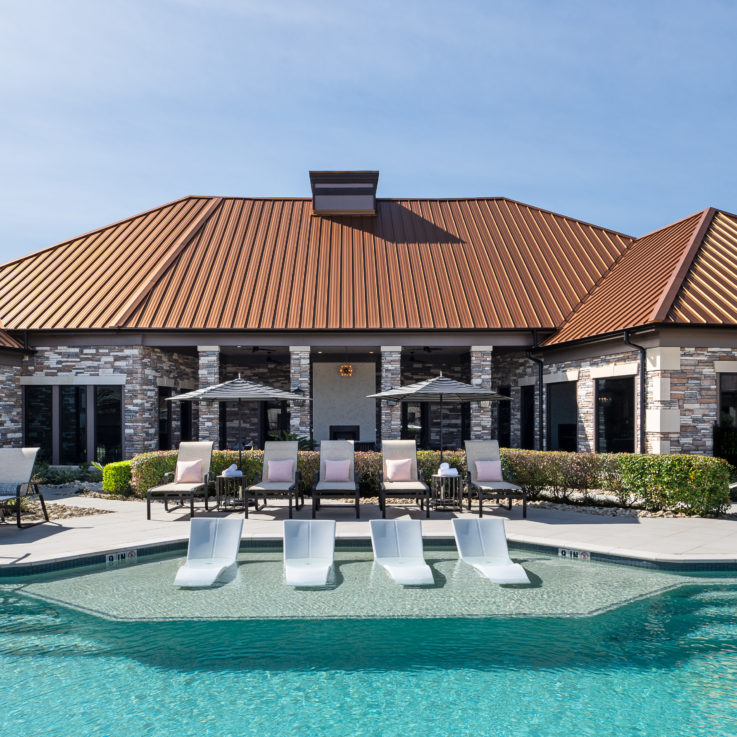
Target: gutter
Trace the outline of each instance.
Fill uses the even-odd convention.
[[[543,433],[544,428],[543,421],[543,372],[544,360],[532,356],[532,351],[538,349],[538,339],[537,330],[533,328],[533,346],[525,352],[526,357],[537,364],[537,371],[538,375],[537,379],[539,395],[538,422],[539,450],[544,450]]]
[[[623,334],[624,344],[639,351],[639,383],[640,387],[639,396],[639,439],[640,453],[645,453],[646,443],[645,445],[646,435],[645,421],[646,407],[646,378],[645,374],[646,364],[646,350],[643,346],[632,343],[629,337],[629,329],[624,329]]]

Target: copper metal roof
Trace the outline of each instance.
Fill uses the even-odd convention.
[[[0,327],[0,349],[7,349],[22,350],[24,346]]]
[[[207,329],[488,329],[557,327],[633,242],[628,236],[505,199],[377,200],[377,217],[312,217],[310,199],[251,199],[188,197],[0,266],[0,316],[8,329],[178,328]]]
[[[674,323],[707,324],[737,324],[737,217],[723,212],[716,212],[685,277],[679,285],[679,289],[667,313],[666,321]]]
[[[547,341],[546,345],[558,344],[657,322],[664,322],[677,291],[690,267],[706,228],[710,223],[714,210],[708,209],[637,239],[609,272],[566,320],[559,331]]]

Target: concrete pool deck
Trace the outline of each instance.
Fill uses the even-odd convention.
[[[527,519],[522,519],[521,506],[515,505],[511,511],[492,505],[493,515],[505,518],[508,539],[513,542],[574,549],[615,556],[670,563],[737,563],[737,518],[709,519],[614,516],[529,506]],[[189,531],[189,508],[179,508],[167,513],[161,503],[152,503],[152,519],[148,522],[144,502],[101,499],[80,496],[68,489],[46,489],[44,494],[48,502],[105,510],[109,513],[56,520],[19,530],[11,520],[0,526],[0,566],[22,566],[66,560],[95,554],[140,548],[187,540]],[[338,538],[369,538],[369,520],[381,517],[377,504],[361,504],[361,520],[355,520],[353,507],[326,509],[319,518],[336,518]],[[244,524],[243,540],[280,539],[287,511],[285,504],[259,512],[251,512]],[[451,518],[469,513],[434,512],[429,520],[414,506],[388,506],[388,517],[422,519],[425,538],[452,538]],[[294,518],[311,519],[311,507],[308,501]],[[197,515],[205,512],[200,502],[196,508]],[[730,511],[737,512],[736,504]]]

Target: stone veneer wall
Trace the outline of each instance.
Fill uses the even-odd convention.
[[[0,363],[0,447],[23,447],[23,406],[20,379],[22,368],[19,360],[17,364],[14,362]]]
[[[737,351],[723,348],[691,347],[678,349],[660,349],[671,353],[664,361],[648,360],[648,410],[673,412],[673,418],[661,418],[664,429],[657,433],[648,431],[647,436],[648,451],[711,455],[713,451],[713,427],[719,420],[719,374],[716,369],[715,361],[737,361]],[[679,431],[671,430],[670,420],[677,422]]]
[[[381,391],[397,388],[402,385],[401,357],[401,349],[397,346],[382,346],[380,367],[381,375]],[[390,407],[388,402],[380,399],[380,421],[377,427],[377,441],[392,439],[399,439],[401,435],[401,407],[399,403]]]
[[[124,427],[124,457],[129,458],[137,454],[158,449],[158,387],[160,378],[177,390],[182,387],[191,388],[196,386],[195,369],[196,359],[190,356],[167,352],[160,349],[144,346],[46,347],[38,346],[35,353],[24,365],[22,375],[42,375],[50,377],[69,375],[85,375],[97,377],[122,374],[126,377],[123,395]],[[174,416],[177,420],[172,423],[173,441],[179,443],[179,413],[175,409]],[[193,411],[193,424],[197,416]],[[22,418],[19,426],[22,434]]]
[[[305,397],[311,397],[311,363],[309,346],[290,346],[290,383],[289,390],[301,390]],[[290,431],[301,437],[312,437],[312,409],[310,401],[298,402],[289,402],[290,424]]]

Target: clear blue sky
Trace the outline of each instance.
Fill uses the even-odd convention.
[[[380,169],[379,196],[507,196],[638,236],[709,205],[737,212],[737,3],[730,1],[469,1],[257,2],[229,0],[0,0],[0,262],[188,194],[308,196],[308,169]]]

